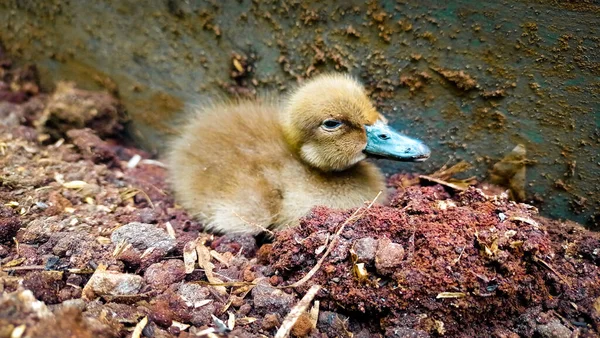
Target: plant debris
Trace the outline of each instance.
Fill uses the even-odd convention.
[[[524,145],[519,144],[500,161],[494,165],[490,173],[490,182],[503,186],[509,189],[510,196],[513,200],[524,201],[526,196],[525,192],[526,170],[526,166],[534,163],[534,162],[526,158],[526,150]]]

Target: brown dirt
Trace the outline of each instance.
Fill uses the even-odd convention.
[[[600,236],[575,224],[543,219],[532,207],[497,196],[489,197],[473,188],[461,193],[446,190],[441,185],[419,186],[412,177],[397,175],[389,182],[396,191],[389,206],[373,206],[362,218],[348,225],[317,273],[305,284],[297,288],[284,288],[306,274],[323,254],[341,223],[353,212],[316,208],[302,220],[301,227],[278,232],[272,244],[259,245],[251,236],[213,236],[201,234],[202,227],[175,204],[165,181],[165,168],[142,151],[129,146],[115,134],[85,128],[88,124],[34,127],[49,106],[48,95],[38,94],[34,68],[12,69],[8,61],[0,60],[5,75],[0,88],[0,169],[0,336],[40,337],[126,337],[143,318],[149,319],[141,334],[147,337],[189,337],[212,327],[223,336],[252,337],[273,336],[289,312],[313,283],[323,286],[316,298],[320,303],[317,317],[302,313],[292,332],[299,336],[322,337],[484,336],[505,337],[529,336],[557,337],[565,334],[582,337],[597,336],[600,329]],[[72,95],[97,98],[98,108],[119,106],[108,94],[73,90]],[[106,124],[120,130],[121,114],[107,114]],[[246,59],[235,56],[244,75],[249,66]],[[208,278],[221,280],[225,286],[208,285]],[[90,108],[88,99],[76,100],[86,109]],[[366,275],[358,273],[357,264],[364,264]],[[374,25],[387,19],[373,15]],[[196,255],[209,252],[198,261]]]

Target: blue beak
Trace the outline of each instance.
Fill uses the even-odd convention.
[[[385,158],[400,161],[419,162],[424,161],[429,158],[431,151],[425,144],[420,141],[401,134],[381,121],[377,121],[375,124],[365,126],[367,138],[367,144],[364,152],[369,155],[376,157]]]

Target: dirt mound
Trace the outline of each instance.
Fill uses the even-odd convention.
[[[524,337],[543,332],[545,323],[536,325],[535,318],[546,316],[548,322],[565,320],[566,326],[598,328],[600,315],[593,302],[600,296],[600,270],[597,265],[600,236],[579,230],[579,235],[559,238],[568,228],[537,216],[536,210],[528,205],[515,203],[497,196],[488,197],[475,187],[451,197],[440,185],[426,187],[414,186],[396,194],[389,206],[372,207],[358,220],[345,228],[331,253],[310,282],[324,286],[319,296],[324,307],[329,310],[346,312],[389,330],[413,330],[422,334],[491,336],[510,331]],[[299,228],[278,233],[268,260],[288,285],[304,276],[317,261],[339,226],[352,212],[317,208],[303,220]],[[308,289],[309,283],[297,291]]]

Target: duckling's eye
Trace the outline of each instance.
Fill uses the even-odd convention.
[[[325,130],[332,131],[337,129],[342,126],[343,123],[340,121],[332,119],[328,119],[328,120],[323,121],[322,126]]]

